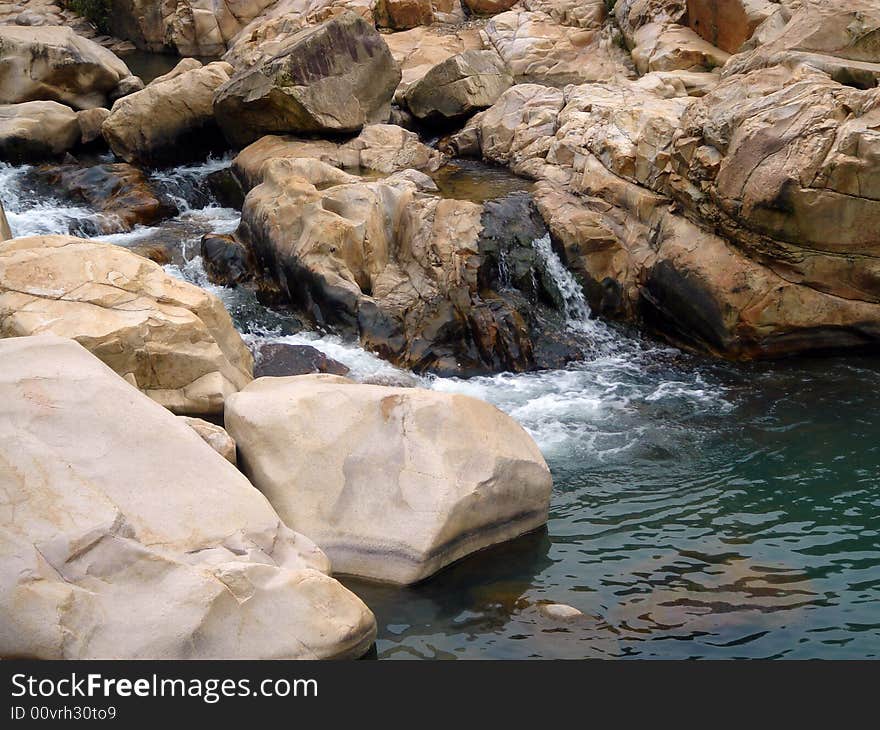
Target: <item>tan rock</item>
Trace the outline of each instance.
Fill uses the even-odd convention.
[[[463,4],[474,14],[479,15],[494,15],[509,10],[516,4],[517,0],[462,0]]]
[[[614,13],[617,23],[623,34],[627,44],[631,49],[635,44],[634,35],[642,27],[649,24],[667,25],[672,24],[681,25],[686,23],[687,13],[687,0],[616,0],[614,7]]]
[[[271,659],[355,657],[365,652],[375,637],[375,620],[365,604],[329,576],[329,561],[312,542],[288,529],[265,499],[234,467],[214,452],[191,428],[138,392],[72,340],[44,336],[0,340],[0,402],[0,477],[6,500],[0,510],[0,656],[48,659]]]
[[[691,29],[683,26],[653,23],[642,26],[634,34],[635,45],[632,51],[633,60],[639,72],[643,74],[653,71],[673,71],[677,70],[696,71],[708,71],[723,67],[730,55],[704,40]]]
[[[224,428],[203,419],[186,416],[180,416],[184,423],[196,432],[210,447],[233,465],[237,465],[236,446],[235,442]]]
[[[493,17],[487,24],[484,31],[484,45],[496,50],[510,69],[518,83],[538,83],[557,86],[573,83],[633,77],[634,73],[629,57],[614,41],[610,33],[597,29],[587,29],[562,25],[543,12],[513,10]]]
[[[156,401],[177,413],[197,415],[222,412],[224,398],[251,380],[252,358],[234,327],[222,303],[202,289],[168,276],[159,266],[118,246],[64,236],[48,236],[18,239],[0,244],[0,336],[9,337],[51,333],[76,339],[109,366]]]
[[[64,27],[24,27],[4,25],[0,27],[0,104],[12,104],[31,101],[56,101],[80,110],[103,106],[122,80],[132,75],[126,65],[110,51]]]
[[[153,164],[184,160],[196,157],[220,145],[222,139],[216,124],[213,111],[213,99],[216,90],[230,78],[231,67],[226,62],[216,62],[203,67],[190,70],[160,82],[151,84],[143,90],[114,102],[111,114],[102,126],[102,132],[114,154],[126,161]]]
[[[229,142],[244,146],[269,133],[357,132],[366,124],[388,121],[392,96],[402,76],[386,44],[373,26],[354,13],[349,12],[291,36],[281,53],[262,63],[242,69],[216,91],[214,113]]]
[[[535,443],[515,421],[486,403],[463,396],[416,389],[361,385],[337,376],[318,375],[287,378],[260,379],[227,402],[226,422],[239,447],[243,469],[289,524],[310,534],[329,556],[336,571],[401,584],[415,583],[469,553],[529,532],[545,523],[553,479]]]
[[[555,21],[563,25],[588,29],[595,29],[601,27],[606,18],[607,6],[606,0],[522,0],[522,7],[527,10],[546,13]]]
[[[385,35],[384,38],[395,60],[401,69],[402,75],[401,81],[395,94],[395,101],[401,102],[407,89],[422,78],[428,71],[449,58],[466,50],[481,50],[483,45],[479,32],[473,29],[462,29],[454,32],[434,27],[430,28],[419,27],[408,31]]]
[[[39,161],[60,156],[74,147],[80,140],[80,128],[77,115],[71,108],[53,101],[33,101],[18,104],[0,105],[0,157],[9,162],[16,163]]]
[[[13,237],[12,232],[7,219],[6,214],[0,201],[0,242],[8,240]]]
[[[316,140],[268,135],[242,150],[233,162],[233,170],[247,191],[262,182],[262,168],[268,160],[280,158],[313,158],[338,168],[356,170],[362,168],[388,174],[410,169],[434,172],[445,162],[444,156],[435,150],[421,143],[417,134],[396,126],[380,124],[368,126],[354,139],[340,145],[328,140]]]
[[[409,110],[419,119],[455,119],[470,115],[493,104],[503,92],[513,84],[513,78],[499,55],[494,51],[468,50],[444,61],[430,70],[423,78],[408,89],[405,98]]]
[[[90,144],[102,138],[102,125],[110,115],[110,111],[102,107],[82,111],[78,113],[77,118],[80,130],[80,143],[84,145]]]

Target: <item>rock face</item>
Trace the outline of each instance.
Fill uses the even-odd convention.
[[[0,242],[8,240],[12,238],[12,232],[7,219],[7,218],[1,202],[0,205]]]
[[[513,84],[513,78],[498,54],[494,51],[469,50],[451,57],[434,67],[419,81],[410,87],[405,96],[410,111],[419,119],[441,118],[446,120],[464,117],[492,105],[504,91]]]
[[[293,529],[307,531],[330,557],[336,571],[401,584],[413,583],[475,551],[534,530],[546,522],[553,481],[537,446],[517,423],[487,403],[466,397],[416,389],[358,385],[340,377],[324,375],[277,379],[259,379],[227,402],[226,424],[238,444],[243,469]]]
[[[222,137],[214,119],[213,100],[216,89],[229,79],[232,67],[223,62],[216,62],[203,67],[195,68],[153,83],[141,91],[118,100],[113,106],[110,115],[102,125],[102,132],[114,154],[128,162],[139,162],[143,164],[161,164],[196,158],[208,151],[222,146]]]
[[[177,413],[198,415],[222,412],[224,398],[250,381],[253,361],[221,302],[204,290],[171,277],[157,265],[118,246],[62,236],[15,239],[0,245],[0,337],[13,337],[49,333],[76,339],[106,364],[152,398]]]
[[[501,370],[521,371],[541,367],[532,344],[534,307],[523,301],[499,294],[498,257],[484,258],[482,233],[495,212],[472,202],[444,199],[425,192],[411,170],[376,181],[367,181],[312,158],[273,159],[262,165],[262,182],[247,195],[237,237],[253,250],[261,268],[278,286],[294,307],[317,324],[334,326],[359,337],[364,346],[396,364],[422,371],[462,376]],[[529,229],[516,239],[518,246],[531,250],[531,242],[544,231]],[[508,222],[522,220],[522,209],[514,210]],[[497,289],[486,282],[494,278]]]
[[[0,158],[11,163],[35,162],[58,157],[73,148],[80,140],[81,132],[76,112],[64,105],[51,101],[34,101],[17,104],[0,105]]]
[[[127,66],[110,51],[64,27],[21,27],[0,25],[0,104],[13,104],[31,101],[55,101],[77,109],[88,109],[107,105],[108,97],[117,89],[122,80],[131,76]]]
[[[463,0],[464,5],[473,13],[477,15],[494,15],[508,10],[514,6],[517,0]]]
[[[483,33],[485,46],[497,50],[518,83],[538,83],[559,87],[572,83],[629,78],[635,75],[628,55],[614,43],[612,36],[601,25],[600,20],[596,25],[586,27],[565,25],[543,11],[513,10],[493,17],[487,24]]]
[[[355,657],[363,653],[375,638],[375,618],[361,601],[329,576],[329,562],[311,541],[287,529],[265,498],[230,464],[213,451],[191,428],[138,392],[76,343],[53,336],[0,340],[0,402],[0,475],[7,501],[0,510],[0,656],[48,659],[263,659]]]
[[[434,12],[431,0],[378,0],[376,8],[376,18],[378,26],[398,30],[404,30],[431,24],[434,19]]]
[[[720,3],[713,0],[687,0],[688,19],[690,27],[708,42],[729,53],[736,53],[752,36],[758,27],[779,9],[779,4],[768,0],[730,0]]]
[[[252,67],[245,67],[218,89],[214,103],[215,114],[228,140],[234,144],[244,146],[269,133],[357,132],[366,124],[387,121],[392,96],[402,76],[387,46],[375,28],[357,14],[349,12],[291,36],[278,54]]]

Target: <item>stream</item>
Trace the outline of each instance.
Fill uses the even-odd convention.
[[[588,358],[561,371],[460,379],[418,378],[425,388],[463,393],[490,401],[519,421],[538,442],[553,472],[555,484],[548,529],[460,561],[423,584],[404,589],[343,579],[375,612],[379,625],[378,658],[472,658],[695,657],[877,658],[880,651],[880,360],[856,356],[741,365],[688,355],[639,334],[591,319],[580,289],[544,239],[533,244],[557,282],[569,328],[583,341]],[[178,204],[179,216],[155,226],[100,238],[124,246],[165,234],[179,241],[179,255],[167,270],[220,296],[247,342],[278,341],[312,345],[352,368],[352,377],[401,376],[394,367],[335,335],[300,330],[297,317],[261,306],[249,290],[221,288],[208,283],[198,253],[202,233],[234,231],[240,214],[216,204],[205,191],[204,175],[229,164],[225,159],[152,173],[153,181]],[[31,186],[27,168],[0,164],[0,195],[15,236],[57,233],[94,236],[98,215]],[[489,167],[465,166],[444,182],[450,193],[512,187]],[[544,616],[542,603],[569,603],[585,615],[566,623]]]

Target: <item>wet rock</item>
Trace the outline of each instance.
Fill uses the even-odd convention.
[[[207,234],[202,237],[200,250],[203,266],[210,281],[215,284],[230,287],[234,287],[253,278],[255,266],[252,256],[248,250],[231,235]]]
[[[245,192],[239,179],[231,169],[225,168],[208,174],[205,179],[212,195],[219,205],[238,210],[242,208],[245,196]]]
[[[417,582],[470,553],[531,531],[545,523],[553,480],[536,444],[516,422],[487,403],[466,397],[418,389],[359,385],[339,377],[321,375],[258,380],[227,403],[225,421],[239,448],[243,469],[289,524],[311,534],[329,556],[337,572],[402,584]]]
[[[252,358],[219,299],[197,287],[169,276],[161,267],[118,246],[64,236],[47,236],[16,239],[0,244],[0,337],[16,337],[46,333],[74,338],[123,377],[159,403],[179,414],[200,415],[222,412],[224,398],[251,380]]]
[[[563,604],[551,603],[549,604],[541,604],[539,608],[540,612],[546,617],[556,621],[567,622],[574,621],[585,616],[581,611],[569,605]]]
[[[149,400],[75,342],[47,335],[0,340],[0,456],[5,494],[17,507],[0,516],[0,533],[5,547],[0,556],[0,655],[46,659],[283,659],[358,657],[375,639],[375,620],[366,605],[329,575],[330,563],[312,541],[288,529],[263,496],[232,465],[215,453],[189,426]]]
[[[215,89],[229,79],[231,67],[223,62],[216,62],[203,67],[190,70],[158,83],[152,83],[143,90],[125,97],[114,103],[111,114],[102,127],[103,134],[114,154],[126,161],[147,164],[167,164],[196,159],[225,146],[212,112]]]
[[[431,69],[423,78],[408,89],[405,96],[406,103],[411,112],[419,119],[434,119],[453,120],[468,116],[493,104],[503,92],[513,84],[513,78],[498,54],[494,51],[469,50],[448,59]]]
[[[303,345],[294,345],[282,343],[267,343],[260,346],[256,353],[255,358],[254,374],[256,378],[263,377],[281,377],[322,373],[343,376],[348,374],[350,370],[347,366],[328,357],[314,347]]]
[[[132,75],[126,65],[110,51],[64,27],[17,27],[5,25],[0,27],[0,104],[13,104],[32,101],[55,101],[79,110],[106,106],[110,95],[116,90],[122,80]]]
[[[53,101],[32,101],[18,104],[0,105],[0,157],[6,161],[15,164],[40,161],[60,157],[70,150],[79,142],[81,133],[77,115],[71,108]]]
[[[217,90],[214,105],[216,118],[230,143],[243,147],[267,133],[352,133],[371,123],[388,121],[392,96],[402,76],[381,35],[357,14],[348,12],[292,36],[278,54],[256,65],[243,68]]]
[[[210,447],[233,465],[237,465],[236,446],[234,441],[222,427],[199,418],[180,416],[179,418],[202,438]]]
[[[138,225],[148,226],[178,213],[176,208],[155,190],[142,170],[125,163],[113,163],[85,167],[73,165],[44,166],[35,171],[38,177],[73,200],[87,204],[91,208],[102,214],[100,225],[103,233],[112,233],[130,230]]]

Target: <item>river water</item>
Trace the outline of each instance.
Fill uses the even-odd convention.
[[[863,658],[880,656],[880,364],[879,359],[854,356],[763,364],[735,365],[687,355],[632,332],[591,320],[576,286],[544,240],[533,244],[557,278],[570,327],[583,341],[587,359],[562,371],[468,379],[419,378],[424,387],[469,394],[492,402],[518,420],[537,440],[553,472],[555,486],[548,529],[468,558],[418,586],[405,589],[345,580],[375,611],[380,626],[376,652],[380,658],[782,657]],[[168,270],[221,296],[246,339],[309,343],[350,366],[354,377],[400,374],[390,365],[332,335],[298,331],[297,318],[262,307],[248,290],[219,288],[207,283],[198,254],[201,233],[234,231],[239,213],[213,204],[200,183],[206,173],[229,163],[221,160],[154,174],[154,181],[178,202],[180,216],[159,226],[102,238],[124,246],[161,234],[177,236],[181,254]],[[70,232],[88,236],[98,230],[94,211],[62,201],[30,185],[27,169],[0,165],[0,194],[15,235]],[[575,606],[584,616],[568,622],[547,618],[541,606],[553,601]]]

